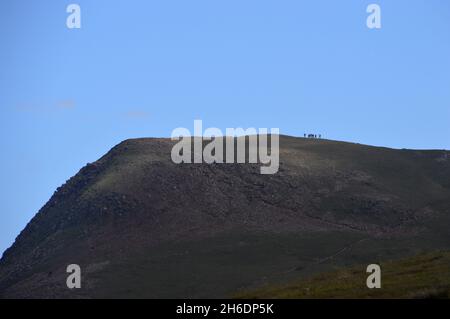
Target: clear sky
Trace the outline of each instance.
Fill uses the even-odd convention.
[[[100,0],[41,1],[2,0],[0,6],[0,149],[0,253],[11,244],[20,231],[58,187],[88,162],[94,161],[123,139],[138,137],[170,136],[173,129],[180,126],[192,129],[194,119],[202,119],[206,127],[277,127],[284,134],[303,136],[304,132],[321,133],[325,138],[399,148],[450,149],[450,0],[389,0],[383,1],[343,0],[269,0],[141,0],[104,1]],[[366,6],[371,3],[380,4],[382,12],[382,29],[373,31],[366,27]],[[75,2],[81,6],[81,30],[66,28],[66,6]]]

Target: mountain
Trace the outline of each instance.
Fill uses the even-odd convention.
[[[225,297],[269,284],[281,284],[338,268],[412,256],[418,253],[450,248],[450,151],[399,150],[326,140],[280,136],[280,165],[278,173],[271,175],[260,174],[260,164],[174,164],[170,156],[173,143],[170,139],[133,139],[122,142],[97,161],[87,165],[60,187],[29,223],[0,260],[0,298],[98,298]],[[66,284],[68,264],[79,264],[82,271],[82,289],[68,289]]]

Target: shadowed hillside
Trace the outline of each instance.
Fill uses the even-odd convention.
[[[382,289],[367,289],[366,282],[367,275],[366,270],[366,265],[361,265],[328,273],[317,275],[310,279],[297,281],[284,286],[268,286],[251,291],[238,293],[235,297],[240,298],[274,298],[289,299],[312,298],[360,298],[409,298],[446,299],[450,298],[450,252],[433,252],[403,259],[402,260],[381,262],[382,276]]]
[[[276,175],[261,175],[257,164],[173,164],[170,155],[173,142],[167,139],[135,139],[122,142],[95,163],[89,164],[59,188],[20,234],[11,248],[5,252],[0,262],[0,297],[67,297],[71,298],[126,297],[225,297],[243,289],[251,289],[273,283],[278,284],[341,267],[399,258],[425,251],[450,248],[450,152],[398,150],[331,141],[280,136],[280,169]],[[66,266],[75,263],[82,267],[82,289],[70,290],[66,287]]]

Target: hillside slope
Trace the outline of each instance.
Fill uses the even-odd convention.
[[[258,164],[173,164],[169,153],[174,142],[167,139],[135,139],[122,142],[95,163],[89,164],[59,188],[20,234],[11,248],[5,252],[0,262],[0,297],[76,298],[121,297],[221,297],[230,295],[239,289],[257,287],[271,282],[278,283],[339,267],[411,255],[423,251],[450,248],[450,152],[397,150],[324,140],[314,140],[280,136],[280,171],[274,175],[260,175]],[[66,266],[74,263],[82,266],[82,289],[70,290],[66,287]]]
[[[426,298],[430,299],[438,298],[446,299],[450,298],[450,252],[432,252],[399,260],[382,262],[380,266],[381,272],[381,289],[367,289],[366,282],[367,276],[366,265],[361,265],[328,273],[317,275],[307,280],[301,280],[282,286],[268,286],[251,291],[242,291],[234,297],[247,299],[268,298],[293,299],[309,298],[366,298],[414,298],[421,299]]]

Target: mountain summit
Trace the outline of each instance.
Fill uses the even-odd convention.
[[[97,298],[136,297],[140,298],[179,297],[228,297],[243,289],[255,288],[270,283],[278,283],[341,267],[404,257],[424,251],[450,248],[450,153],[445,151],[398,150],[325,140],[280,136],[280,169],[275,175],[261,175],[257,164],[176,164],[171,161],[171,150],[174,144],[170,139],[133,139],[122,142],[97,161],[87,165],[60,187],[20,234],[11,248],[5,252],[0,262],[0,298]],[[71,264],[80,265],[82,273],[82,289],[68,289],[66,285],[66,267]]]

